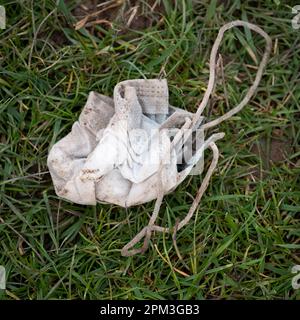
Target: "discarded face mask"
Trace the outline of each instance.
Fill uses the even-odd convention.
[[[166,79],[136,80],[127,80],[115,85],[113,99],[94,92],[90,92],[87,102],[69,134],[54,145],[51,149],[47,161],[57,195],[78,204],[94,205],[98,202],[114,204],[124,207],[135,206],[156,199],[154,210],[149,222],[121,251],[121,255],[128,256],[143,252],[147,249],[153,231],[166,232],[176,232],[188,223],[196,209],[207,186],[218,161],[219,153],[215,142],[223,137],[225,133],[216,133],[205,139],[206,132],[238,112],[249,102],[259,83],[271,50],[271,39],[263,30],[252,24],[241,21],[234,21],[222,26],[212,48],[210,59],[210,75],[207,89],[196,113],[192,113],[169,105],[168,87]],[[215,83],[216,62],[218,50],[225,31],[236,26],[247,27],[264,37],[266,44],[265,50],[254,81],[248,92],[239,104],[221,117],[212,121],[204,123],[203,111],[207,104]],[[204,150],[209,148],[213,151],[213,159],[187,215],[174,229],[159,226],[155,224],[164,195],[173,191],[194,170],[199,175],[203,169]],[[141,248],[133,248],[143,237],[145,242]]]

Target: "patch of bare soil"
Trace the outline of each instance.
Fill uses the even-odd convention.
[[[253,146],[250,151],[261,159],[263,172],[260,172],[260,168],[256,168],[252,173],[252,177],[258,179],[262,179],[266,176],[267,172],[273,165],[277,165],[286,161],[288,161],[289,155],[293,153],[292,140],[284,136],[284,133],[279,129],[273,130],[272,138],[268,139],[262,138],[255,144]]]
[[[65,35],[60,31],[54,31],[51,36],[50,39],[51,39],[53,44],[58,45],[56,46],[61,47],[65,45],[69,44],[69,42]]]
[[[95,27],[100,26],[105,29],[114,28],[119,34],[125,34],[132,30],[143,30],[150,27],[156,23],[160,23],[162,20],[164,8],[160,1],[154,0],[147,1],[133,0],[112,0],[108,1],[94,0],[86,0],[78,2],[78,4],[72,12],[73,16],[76,18],[77,22],[74,27],[78,30],[85,27],[90,33],[96,36],[101,36],[101,31]]]

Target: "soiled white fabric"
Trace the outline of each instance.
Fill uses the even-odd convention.
[[[75,122],[70,133],[52,147],[48,159],[48,165],[54,184],[56,192],[59,196],[77,203],[94,205],[98,202],[112,203],[125,207],[141,204],[156,199],[154,210],[149,222],[121,251],[122,256],[130,256],[147,250],[152,232],[177,232],[190,221],[207,187],[218,162],[219,152],[215,142],[223,137],[225,133],[216,133],[206,138],[207,131],[237,113],[249,102],[259,84],[272,47],[271,38],[260,28],[250,23],[238,20],[226,24],[220,29],[211,51],[210,60],[210,74],[207,88],[195,114],[173,107],[169,105],[167,81],[155,79],[149,80],[127,80],[116,85],[113,99],[94,92],[90,93],[86,104],[77,122]],[[240,103],[222,116],[204,124],[202,115],[215,85],[216,63],[219,46],[226,31],[232,28],[241,26],[249,28],[262,36],[266,43],[265,50],[257,70],[254,81]],[[208,148],[212,149],[213,157],[201,185],[185,218],[176,224],[175,228],[159,226],[155,224],[163,196],[176,188],[196,166],[199,175],[204,167],[198,164],[203,162],[204,150]],[[140,248],[133,247],[143,239],[145,244]]]
[[[95,205],[97,201],[116,204],[125,207],[141,204],[157,198],[157,191],[158,179],[162,179],[162,188],[165,194],[173,190],[190,172],[203,155],[204,150],[208,144],[204,142],[203,137],[201,142],[202,148],[198,150],[184,164],[180,163],[182,148],[171,148],[173,138],[171,129],[177,128],[177,138],[183,131],[182,127],[185,122],[190,123],[193,115],[185,110],[173,107],[169,105],[167,80],[130,80],[121,82],[115,87],[113,100],[95,92],[91,92],[77,122],[75,122],[70,133],[54,145],[49,153],[48,164],[57,195],[76,203],[90,205]],[[208,142],[218,139],[219,135],[214,135]],[[185,167],[179,171],[178,167],[179,163]]]

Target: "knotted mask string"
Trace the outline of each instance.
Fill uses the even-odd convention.
[[[254,94],[258,86],[271,51],[272,45],[271,38],[259,27],[253,24],[243,21],[237,20],[226,24],[220,28],[218,35],[211,50],[210,59],[210,72],[208,85],[203,98],[199,106],[197,111],[190,122],[188,120],[184,126],[193,130],[197,129],[201,115],[207,105],[215,84],[216,72],[216,63],[218,51],[225,32],[226,31],[234,27],[246,27],[254,31],[263,37],[266,42],[265,50],[257,71],[255,79],[253,83],[240,103],[235,107],[220,117],[201,126],[201,129],[205,131],[215,126],[228,119],[238,112],[247,104]],[[172,228],[162,227],[154,224],[158,216],[159,210],[163,200],[164,193],[161,175],[162,168],[162,164],[161,162],[159,173],[158,192],[154,210],[148,225],[144,228],[126,245],[122,248],[121,253],[124,256],[131,256],[136,254],[145,252],[148,248],[152,232],[155,231],[170,233]],[[185,226],[190,221],[200,202],[202,197],[208,186],[211,177],[217,165],[219,157],[219,151],[215,142],[224,136],[223,132],[212,136],[208,146],[212,150],[213,154],[212,161],[192,204],[186,217],[177,224],[176,228],[176,232]],[[132,249],[143,237],[145,239],[142,248],[137,249]]]

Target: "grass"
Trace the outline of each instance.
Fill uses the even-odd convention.
[[[300,113],[300,31],[291,27],[293,1],[271,1],[205,1],[194,4],[187,0],[174,7],[169,0],[159,1],[165,5],[164,19],[147,29],[117,33],[117,21],[112,29],[99,26],[74,30],[71,11],[76,5],[76,1],[22,1],[0,0],[7,10],[7,28],[0,31],[0,262],[7,269],[7,289],[0,291],[0,299],[293,299],[300,299],[300,290],[293,289],[291,268],[300,262],[300,190],[299,169]],[[233,19],[243,19],[258,24],[272,37],[274,46],[269,64],[255,97],[243,111],[219,127],[227,135],[218,144],[222,155],[215,173],[192,222],[177,234],[177,243],[182,259],[176,254],[171,236],[158,234],[153,238],[149,250],[143,255],[125,258],[120,255],[120,249],[146,224],[154,203],[127,209],[109,205],[83,206],[68,202],[56,197],[46,163],[49,148],[69,131],[85,102],[89,91],[93,90],[111,96],[114,86],[121,80],[137,78],[156,78],[164,67],[169,86],[171,103],[194,112],[208,82],[208,63],[211,46],[221,25]],[[262,38],[240,29],[226,33],[221,50],[225,66],[226,90],[230,107],[238,102],[254,77],[253,67],[261,56],[264,44]],[[160,213],[160,224],[173,226],[177,218],[185,215],[200,184],[202,177],[194,176],[188,178],[176,191],[166,197]],[[210,119],[227,111],[223,84],[220,80],[206,114]],[[274,155],[278,154],[289,147],[285,157],[275,161]],[[281,149],[275,149],[274,138],[281,141]],[[206,160],[207,166],[212,156],[207,151]],[[145,9],[151,17],[150,9],[144,3]],[[254,150],[263,149],[264,156]]]

